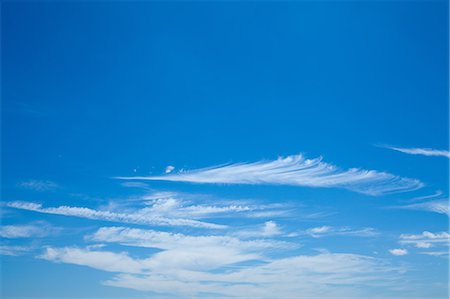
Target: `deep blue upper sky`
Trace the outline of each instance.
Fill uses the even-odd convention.
[[[311,259],[317,258],[317,248],[335,254],[356,254],[384,259],[396,266],[407,264],[410,270],[401,279],[406,289],[400,295],[388,286],[382,293],[387,297],[445,298],[448,256],[423,254],[415,247],[401,242],[400,234],[421,235],[425,230],[437,234],[448,230],[448,215],[418,209],[391,208],[424,202],[416,197],[438,194],[433,200],[448,199],[448,158],[440,156],[408,155],[385,147],[448,149],[449,140],[448,69],[448,5],[447,1],[299,2],[59,2],[25,2],[5,1],[1,4],[2,106],[2,202],[41,202],[44,208],[61,206],[86,207],[103,211],[123,211],[124,201],[129,209],[139,209],[134,203],[156,192],[175,192],[180,202],[197,202],[191,197],[207,197],[202,204],[214,205],[229,200],[242,204],[289,205],[289,216],[253,217],[207,215],[208,222],[226,224],[234,228],[219,235],[249,238],[240,230],[251,231],[266,223],[276,223],[282,232],[272,234],[274,239],[300,244],[303,249],[268,253],[274,260],[301,255]],[[65,256],[56,258],[43,249],[77,248],[84,251],[129,252],[135,258],[149,257],[153,251],[110,245],[97,249],[88,248],[87,237],[101,227],[122,226],[159,231],[159,227],[53,215],[4,206],[1,219],[5,225],[57,227],[37,240],[30,236],[20,238],[4,237],[1,246],[33,248],[24,253],[3,257],[2,297],[35,296],[75,297],[144,296],[154,292],[169,294],[151,287],[141,292],[129,291],[129,281],[117,288],[100,284],[117,274],[105,272],[136,273],[95,267],[86,262],[75,262]],[[425,186],[414,191],[372,196],[345,189],[263,184],[202,184],[193,179],[185,182],[159,180],[140,182],[140,188],[129,188],[118,176],[160,176],[168,165],[175,165],[175,172],[230,163],[270,160],[300,153],[309,158],[323,157],[324,161],[344,169],[355,168],[387,172],[399,177],[419,179]],[[334,236],[305,239],[306,229],[325,227],[334,227]],[[378,234],[363,237],[341,233],[344,228],[350,231],[372,227]],[[171,232],[192,235],[216,235],[215,231],[199,233],[195,229],[163,228]],[[301,216],[304,210],[325,215],[310,223]],[[440,252],[449,248],[435,243],[427,252]],[[372,286],[365,286],[364,299],[373,294]],[[392,249],[409,250],[405,255],[389,253]],[[55,281],[51,282],[35,274],[43,272]],[[336,293],[348,298],[345,288]],[[86,284],[85,290],[77,289],[76,284]],[[175,297],[192,296],[181,291]]]

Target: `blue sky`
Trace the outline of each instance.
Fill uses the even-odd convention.
[[[3,1],[2,6],[2,115],[1,298],[400,298],[448,298],[449,139],[448,70],[448,3],[444,1],[314,2],[138,2],[131,3]]]

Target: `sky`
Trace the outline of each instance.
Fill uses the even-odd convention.
[[[349,1],[247,2],[183,1],[177,2],[1,1],[1,225],[1,298],[322,298],[448,299],[449,207],[448,3],[444,1]]]

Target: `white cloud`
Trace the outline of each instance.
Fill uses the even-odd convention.
[[[320,234],[327,233],[333,229],[329,226],[320,226],[322,227],[318,227],[312,228],[307,230],[307,232],[314,235],[316,234]]]
[[[291,245],[285,242],[270,240],[251,240],[243,241],[237,238],[229,236],[217,236],[213,235],[201,236],[191,236],[178,233],[165,232],[122,227],[102,227],[93,234],[85,238],[88,240],[98,242],[109,242],[118,243],[123,245],[163,249],[168,250],[180,248],[191,248],[195,249],[200,247],[205,248],[214,248],[221,247],[234,248],[243,251],[252,251],[273,248],[291,247]]]
[[[194,216],[197,215],[206,215],[223,213],[238,212],[245,212],[257,209],[256,207],[245,206],[241,205],[216,206],[200,205],[195,205],[191,206],[185,207],[179,212],[184,212]]]
[[[257,227],[241,229],[233,233],[233,235],[243,238],[264,237],[272,237],[280,235],[283,233],[280,227],[276,222],[271,220],[272,221],[267,221],[263,224]]]
[[[284,217],[288,216],[291,212],[291,211],[284,209],[285,210],[280,209],[278,210],[256,211],[255,212],[247,213],[245,215],[246,217],[253,218],[267,218],[280,217]],[[302,216],[306,219],[309,216],[307,215]]]
[[[421,234],[416,235],[412,234],[404,234],[400,235],[399,243],[401,244],[412,245],[418,248],[430,248],[434,246],[439,245],[449,246],[450,238],[450,234],[446,232],[433,233],[431,232],[425,231]]]
[[[448,250],[446,251],[436,251],[424,252],[420,252],[420,254],[422,254],[426,255],[439,257],[444,256],[449,256],[450,252]]]
[[[58,232],[59,229],[52,227],[48,224],[43,222],[37,222],[27,225],[4,225],[0,227],[0,237],[7,238],[19,238],[40,237],[44,237]]]
[[[410,200],[414,202],[415,202],[423,200],[435,198],[439,197],[444,194],[443,193],[441,190],[437,190],[434,194],[422,196],[415,197]]]
[[[25,189],[28,189],[36,191],[51,191],[60,188],[60,186],[54,182],[47,180],[27,180],[29,181],[24,181],[19,183],[18,186]]]
[[[276,294],[277,298],[298,298],[298,294],[308,297],[333,298],[339,297],[354,298],[363,297],[358,291],[368,286],[387,287],[391,284],[395,287],[397,273],[401,269],[393,267],[379,259],[355,254],[345,254],[323,253],[315,255],[302,255],[272,260],[264,260],[257,254],[239,252],[235,248],[223,246],[215,248],[198,246],[194,248],[179,248],[156,253],[146,258],[134,258],[124,252],[117,253],[69,247],[61,248],[47,248],[40,258],[54,262],[81,265],[109,272],[119,272],[114,277],[103,283],[107,285],[154,292],[164,297],[172,296],[180,298],[197,298],[203,296],[247,298],[267,298],[271,294]],[[238,263],[258,259],[258,263],[242,264]]]
[[[95,251],[73,247],[56,248],[48,247],[43,254],[37,257],[39,258],[58,263],[66,263],[86,266],[97,269],[110,272],[141,273],[145,268],[146,260],[137,260],[129,257],[127,253],[122,252],[120,253],[116,253],[104,251]]]
[[[121,185],[125,187],[134,188],[147,189],[148,191],[149,187],[147,184],[140,182],[123,182]]]
[[[398,248],[399,249],[390,249],[389,251],[392,255],[399,256],[403,256],[408,254],[408,251],[406,249],[402,249]]]
[[[432,247],[432,244],[428,242],[419,242],[415,243],[415,246],[418,248],[428,248]]]
[[[401,234],[399,238],[399,244],[406,246],[412,246],[418,249],[417,253],[432,256],[440,257],[449,255],[450,237],[450,233],[446,232],[436,232],[436,233],[425,231],[420,234]],[[430,251],[430,248],[435,248],[434,250]]]
[[[161,249],[162,251],[154,254],[147,265],[153,271],[162,268],[181,268],[180,270],[209,270],[240,262],[265,259],[262,253],[266,250],[278,248],[281,249],[294,248],[294,245],[286,242],[271,240],[241,240],[235,237],[227,236],[216,236],[212,235],[200,236],[192,236],[174,233],[123,227],[103,227],[92,235],[86,237],[86,240],[98,242],[117,243],[122,245],[140,247]]]
[[[110,272],[133,273],[166,272],[171,270],[180,271],[208,271],[245,261],[261,259],[261,256],[255,253],[244,253],[235,248],[229,247],[199,247],[179,248],[161,251],[154,254],[147,258],[141,259],[136,259],[131,257],[125,252],[116,253],[107,251],[102,251],[72,247],[56,248],[48,247],[42,255],[38,256],[39,258],[59,263],[59,262],[86,266],[97,269]]]
[[[307,159],[302,155],[293,155],[291,156],[283,157],[270,161],[265,160],[252,163],[240,163],[211,167],[159,176],[153,176],[119,177],[119,179],[136,180],[153,180],[174,181],[198,183],[241,184],[258,184],[287,185],[311,187],[342,188],[369,195],[380,195],[395,192],[403,192],[415,190],[424,186],[419,180],[401,177],[384,172],[354,168],[343,170],[333,165],[323,162],[321,158]]]
[[[270,261],[259,265],[236,268],[232,271],[218,273],[191,271],[165,271],[142,276],[121,274],[106,282],[107,285],[150,291],[185,298],[196,298],[206,294],[213,294],[217,297],[256,298],[273,298],[275,293],[277,298],[298,298],[300,293],[305,298],[360,298],[365,296],[355,293],[359,289],[364,289],[364,286],[373,285],[393,279],[393,269],[378,260],[369,257],[351,254],[337,254],[327,253],[310,256],[297,256]],[[169,279],[175,275],[178,279]]]
[[[145,208],[127,213],[123,212],[116,212],[105,210],[98,210],[82,207],[76,207],[64,206],[44,208],[41,204],[26,202],[16,202],[8,202],[4,205],[13,208],[32,211],[41,213],[79,217],[90,219],[99,220],[147,225],[168,226],[188,226],[202,228],[207,228],[216,229],[225,228],[225,226],[196,220],[180,218],[169,218],[156,215],[153,214],[151,208],[149,211]]]
[[[0,245],[0,255],[17,256],[23,255],[24,254],[28,252],[33,248],[24,246],[4,245]]]
[[[171,192],[154,192],[143,197],[142,199],[145,203],[147,207],[147,211],[157,215],[168,217],[184,217],[196,219],[219,217],[234,217],[239,216],[252,217],[267,218],[273,215],[279,216],[288,214],[285,204],[276,204],[262,205],[252,201],[240,200],[236,201],[230,200],[222,200],[201,195],[181,193]],[[214,206],[209,203],[214,201]]]
[[[172,172],[175,168],[175,167],[170,165],[165,168],[165,173],[167,174]]]
[[[374,236],[379,234],[374,228],[353,229],[348,227],[346,227],[319,226],[321,227],[316,227],[308,229],[299,234],[306,234],[316,238],[328,236],[346,236],[365,237],[369,237]]]
[[[421,210],[433,212],[443,214],[450,216],[450,212],[449,201],[446,199],[438,199],[440,200],[435,200],[419,203],[412,204],[398,207],[399,208],[417,210]]]
[[[265,236],[273,236],[281,234],[281,231],[279,227],[276,222],[272,221],[269,221],[265,222],[262,235]]]
[[[192,218],[197,218],[210,217],[215,214],[224,214],[246,212],[258,209],[261,209],[261,207],[245,205],[216,205],[194,204],[187,204],[180,200],[178,195],[171,197],[154,198],[153,194],[151,201],[147,202],[148,210],[156,214],[174,217],[180,217],[182,216]],[[144,199],[148,200],[147,195]]]
[[[394,150],[400,152],[413,155],[435,156],[441,156],[445,157],[450,158],[450,152],[446,150],[439,150],[428,148],[406,148],[387,146],[383,146],[386,148]]]

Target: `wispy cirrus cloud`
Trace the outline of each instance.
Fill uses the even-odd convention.
[[[271,220],[267,221],[263,224],[255,228],[247,229],[241,229],[234,233],[234,235],[245,238],[258,237],[271,237],[278,236],[283,234],[283,232],[281,228],[275,221]]]
[[[0,255],[14,256],[18,256],[23,255],[27,253],[33,249],[32,247],[27,246],[7,245],[0,245]]]
[[[439,150],[428,148],[408,148],[389,146],[381,146],[381,147],[393,150],[407,154],[415,155],[434,156],[441,156],[445,157],[450,158],[450,152],[447,150]]]
[[[18,186],[22,188],[31,190],[43,192],[44,191],[51,191],[60,188],[60,186],[54,182],[53,181],[45,180],[27,180],[29,181],[24,181],[17,184],[17,186]]]
[[[433,233],[425,230],[422,234],[404,234],[400,235],[399,243],[402,244],[412,245],[418,248],[430,248],[439,245],[450,246],[450,234],[447,232],[443,232]]]
[[[157,193],[143,197],[148,207],[147,209],[155,214],[173,217],[180,217],[182,216],[192,218],[212,217],[213,215],[226,214],[233,214],[253,211],[256,210],[260,210],[263,208],[258,206],[245,204],[229,204],[221,205],[199,204],[194,204],[182,199],[183,195],[171,192],[173,193]]]
[[[118,179],[129,180],[155,180],[200,183],[229,184],[253,184],[286,185],[310,187],[341,188],[373,196],[396,192],[412,191],[422,187],[423,183],[415,179],[405,178],[385,172],[355,168],[344,170],[322,161],[322,158],[306,159],[302,154],[283,157],[274,160],[266,160],[250,163],[239,163],[209,167],[194,170],[155,176],[118,177]]]
[[[40,204],[29,202],[14,201],[5,203],[6,206],[12,208],[37,212],[39,213],[59,215],[78,217],[96,220],[100,220],[117,222],[138,224],[162,226],[187,226],[201,228],[206,228],[217,229],[224,228],[227,226],[190,219],[178,218],[169,218],[153,214],[151,210],[150,211],[145,208],[128,212],[120,212],[104,210],[99,210],[83,207],[75,207],[67,206],[51,207],[45,208]]]
[[[435,193],[427,195],[415,197],[408,201],[411,202],[416,202],[424,200],[428,200],[438,198],[442,196],[443,194],[444,193],[440,190],[437,190]]]
[[[365,237],[370,237],[375,236],[379,234],[374,228],[353,229],[349,227],[343,227],[323,226],[319,226],[321,227],[316,227],[308,229],[300,233],[301,235],[304,234],[309,235],[315,238],[330,236],[344,236]]]
[[[87,266],[97,269],[110,272],[141,273],[145,266],[145,260],[139,260],[131,258],[127,253],[121,252],[118,253],[112,252],[91,250],[74,247],[65,247],[61,248],[47,247],[43,254],[39,255],[38,258],[55,262],[56,263],[64,263]]]
[[[400,206],[397,208],[416,210],[420,210],[438,213],[443,214],[450,216],[450,210],[449,203],[448,199],[437,199],[439,200],[434,200],[418,203],[411,204],[402,206]]]
[[[285,203],[280,203],[262,204],[253,200],[238,200],[222,199],[202,194],[194,194],[171,192],[153,192],[145,195],[137,200],[141,202],[146,206],[146,211],[155,215],[174,218],[180,217],[196,219],[211,218],[238,217],[267,218],[275,216],[285,216],[289,214],[291,206]]]
[[[54,227],[44,222],[36,222],[31,224],[23,225],[4,225],[0,227],[0,237],[10,239],[17,238],[43,237],[57,233],[61,230]]]
[[[428,251],[420,252],[420,254],[428,255],[431,256],[440,257],[449,256],[450,252],[447,250],[445,251]]]
[[[390,249],[389,251],[392,255],[397,256],[403,256],[408,254],[408,250],[406,249],[400,248],[396,248],[394,249]]]
[[[292,247],[293,245],[289,243],[273,240],[262,239],[248,240],[242,240],[233,236],[217,235],[198,235],[194,236],[177,233],[157,231],[153,230],[123,227],[103,227],[85,238],[89,241],[111,243],[117,243],[122,245],[151,248],[156,248],[165,250],[184,249],[190,248],[192,249],[208,247],[212,249],[222,247],[232,248],[244,252],[252,252],[258,250],[273,248],[279,248]]]

